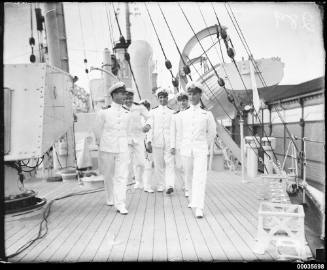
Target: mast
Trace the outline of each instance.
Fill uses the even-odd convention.
[[[63,3],[59,2],[55,3],[56,2],[48,2],[44,4],[45,14],[45,22],[47,33],[48,52],[49,58],[49,64],[57,67],[69,73],[68,55],[66,33],[64,16]]]
[[[125,4],[125,11],[126,27],[126,40],[128,44],[131,44],[131,32],[130,25],[131,27],[130,19],[130,15],[129,4],[127,1]]]
[[[50,66],[51,65],[59,68],[69,73],[68,55],[66,34],[64,14],[63,3],[61,2],[48,2],[44,4],[45,16],[45,22],[47,38],[48,56]],[[76,167],[75,161],[75,157],[73,125],[67,132],[67,139],[63,138],[60,142],[67,145],[67,155],[57,155],[58,151],[53,151],[54,171],[58,170],[61,163],[63,166],[67,164],[67,167]],[[54,146],[54,150],[60,145],[57,141]],[[58,159],[61,161],[59,165]]]

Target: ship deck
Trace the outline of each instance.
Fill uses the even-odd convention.
[[[183,195],[181,179],[177,179],[175,192],[170,196],[163,193],[146,193],[142,190],[129,188],[127,195],[127,203],[128,215],[121,215],[115,211],[114,207],[106,206],[104,191],[95,192],[54,201],[48,221],[48,232],[45,237],[37,241],[25,251],[9,260],[11,262],[94,262],[117,261],[214,261],[273,261],[277,259],[277,251],[271,246],[263,256],[253,252],[257,230],[258,212],[260,202],[257,190],[259,178],[253,179],[248,179],[248,183],[242,183],[239,175],[226,171],[221,172],[209,171],[206,192],[204,218],[200,219],[195,218],[191,209],[187,207],[188,201]],[[42,217],[42,210],[37,214],[18,219],[6,216],[5,225],[5,243],[7,256],[13,253],[20,247],[37,235]],[[49,182],[39,179],[25,183],[25,187],[37,191],[39,197],[45,197],[49,202],[53,199],[74,192],[86,191],[85,187],[79,185],[77,181],[63,182]]]

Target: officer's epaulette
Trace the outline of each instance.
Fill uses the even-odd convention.
[[[190,107],[189,105],[185,110],[189,109]]]
[[[201,105],[200,108],[204,110],[208,110],[207,109],[205,106]]]
[[[176,111],[173,113],[176,114],[180,112],[180,110]]]
[[[127,107],[123,106],[122,106],[125,110],[130,111]]]
[[[154,109],[155,109],[159,107],[160,106],[156,106],[156,107],[151,108]]]
[[[132,103],[135,105],[140,105],[140,103],[134,102]]]
[[[107,105],[109,106],[103,106],[102,108],[103,110],[107,109],[111,107],[111,105]]]
[[[167,106],[168,109],[173,110],[173,109]]]

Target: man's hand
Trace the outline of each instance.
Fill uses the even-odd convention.
[[[95,141],[95,143],[98,147],[100,144],[100,139],[96,138]]]
[[[151,128],[152,127],[148,124],[146,124],[142,129],[142,130],[144,133],[148,132]]]
[[[148,149],[146,149],[148,153],[152,153],[152,146],[150,141],[149,143],[148,141],[147,146],[146,148]]]
[[[171,152],[172,155],[175,155],[176,153],[176,149],[175,148],[171,148],[170,152]]]

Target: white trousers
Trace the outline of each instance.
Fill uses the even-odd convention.
[[[104,184],[106,195],[107,201],[113,201],[116,207],[125,206],[126,198],[126,188],[128,173],[128,167],[129,157],[128,159],[129,154],[128,152],[122,153],[112,153],[100,151],[99,155],[100,167],[100,171],[104,176]]]
[[[185,174],[186,184],[185,188],[191,193],[189,198],[191,207],[203,209],[204,207],[205,191],[207,176],[207,154],[202,151],[196,151],[196,149],[191,152],[191,156],[182,156],[184,171],[185,169]]]
[[[145,160],[144,177],[144,188],[146,189],[150,189],[152,188],[153,180],[153,169],[152,164],[153,166],[153,161],[152,154],[150,153],[146,153],[145,156]]]
[[[170,149],[166,148],[158,147],[153,147],[154,172],[155,174],[156,179],[158,188],[165,188],[174,187],[175,180],[174,163],[174,157],[175,156],[170,153]]]
[[[185,190],[186,188],[186,176],[185,171],[183,167],[183,162],[182,157],[180,151],[180,149],[176,149],[175,158],[175,167],[176,171],[175,171],[178,176],[182,179]]]
[[[134,139],[134,143],[133,144],[129,144],[129,173],[129,178],[131,178],[133,174],[135,177],[135,181],[137,185],[143,185],[143,178],[145,163],[145,148],[143,139],[142,138],[140,139]]]

